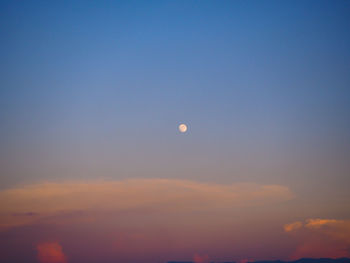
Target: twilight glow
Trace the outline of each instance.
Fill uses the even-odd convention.
[[[231,262],[244,263],[262,260],[297,260],[301,258],[350,258],[350,21],[350,2],[345,0],[294,1],[151,1],[1,1],[0,6],[0,71],[0,258],[1,263],[104,263]]]

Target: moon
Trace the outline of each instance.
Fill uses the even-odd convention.
[[[178,128],[181,133],[185,133],[187,130],[188,129],[186,124],[180,124],[178,127]]]

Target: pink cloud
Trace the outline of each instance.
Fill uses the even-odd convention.
[[[292,199],[294,195],[287,187],[280,185],[262,185],[251,183],[219,184],[211,183],[204,183],[186,180],[162,179],[135,179],[119,181],[67,182],[59,183],[42,183],[0,191],[0,228],[7,228],[16,226],[33,224],[38,221],[42,222],[48,218],[52,219],[57,216],[78,211],[90,214],[96,211],[118,212],[127,210],[140,211],[148,209],[162,213],[193,211],[225,211],[240,207],[255,206],[277,203]],[[33,216],[26,216],[29,212]]]
[[[303,257],[314,257],[318,258],[323,257],[335,258],[342,257],[350,257],[350,220],[322,219],[317,219],[308,219],[303,223],[298,221],[284,226],[284,231],[294,236],[298,242],[298,246],[297,247],[291,256],[291,259],[297,259]]]
[[[279,204],[291,199],[294,195],[287,187],[280,185],[266,185],[254,183],[237,183],[229,184],[205,183],[197,181],[165,179],[133,179],[135,180],[93,181],[81,181],[54,183],[41,183],[17,187],[0,191],[0,235],[10,229],[22,235],[23,229],[35,229],[32,235],[27,235],[25,239],[47,240],[51,238],[48,228],[54,231],[54,238],[73,241],[67,243],[65,248],[75,252],[74,257],[88,258],[97,262],[101,257],[112,258],[117,262],[131,262],[136,263],[144,261],[153,262],[186,256],[193,256],[193,252],[206,251],[214,259],[218,257],[230,258],[233,254],[244,257],[253,256],[249,251],[240,254],[241,250],[251,246],[252,241],[256,242],[266,235],[272,236],[265,228],[266,221],[261,219],[279,211]],[[264,243],[266,250],[261,250],[262,256],[269,255],[271,244]],[[44,250],[42,247],[40,255],[50,255],[49,251],[63,251],[58,249]],[[196,255],[196,261],[205,262],[208,258]],[[258,212],[271,207],[270,212],[262,215]],[[66,260],[63,253],[57,260]],[[272,244],[276,239],[270,238]]]
[[[67,260],[65,254],[63,253],[61,245],[57,242],[53,242],[51,243],[42,243],[37,245],[38,259],[40,263],[67,263]]]
[[[193,261],[196,263],[209,263],[209,256],[207,255],[203,255],[195,254],[193,258]]]

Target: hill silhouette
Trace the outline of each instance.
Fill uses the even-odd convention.
[[[254,261],[250,261],[246,263],[350,263],[350,258],[339,258],[335,259],[329,258],[302,258],[297,260],[291,261],[271,260]],[[169,261],[166,263],[196,263],[193,261]],[[222,261],[216,262],[212,261],[211,263],[237,263],[234,261]]]

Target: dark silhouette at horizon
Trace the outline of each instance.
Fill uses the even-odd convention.
[[[350,263],[350,258],[342,257],[344,258],[338,258],[334,259],[330,258],[302,258],[295,260],[288,261],[278,260],[266,260],[250,261],[246,262],[249,263]],[[191,261],[169,261],[166,263],[195,263],[197,262]],[[210,263],[238,263],[235,261],[210,261]]]

